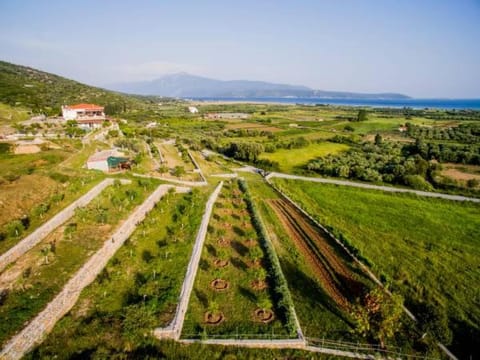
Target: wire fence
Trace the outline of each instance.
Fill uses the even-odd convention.
[[[434,358],[423,355],[413,352],[406,352],[406,350],[398,347],[389,346],[388,348],[382,348],[380,345],[364,343],[343,341],[338,341],[326,339],[314,338],[306,337],[307,348],[310,347],[326,349],[331,349],[348,352],[370,354],[374,355],[377,354],[384,357],[396,357],[414,359],[436,359]]]

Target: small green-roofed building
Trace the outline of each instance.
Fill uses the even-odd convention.
[[[110,150],[100,151],[96,153],[89,158],[87,162],[87,169],[93,169],[100,170],[105,172],[109,172],[127,168],[131,167],[130,166],[130,159],[124,156],[124,154],[114,149]]]

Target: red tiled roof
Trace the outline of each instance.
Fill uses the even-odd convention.
[[[104,107],[97,105],[93,104],[89,104],[83,103],[84,104],[79,104],[67,106],[64,107],[66,108],[74,110],[94,110],[103,111]]]

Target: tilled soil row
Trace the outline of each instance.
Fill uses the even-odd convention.
[[[305,239],[305,234],[291,218],[280,199],[280,201],[270,201],[271,206],[279,218],[282,224],[298,248],[311,266],[317,278],[324,289],[333,300],[342,308],[347,308],[349,304],[347,299],[340,290],[338,285],[324,263],[315,253],[308,244],[308,240]]]

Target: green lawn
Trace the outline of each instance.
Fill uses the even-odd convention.
[[[260,159],[266,159],[280,163],[279,164],[280,171],[287,172],[291,172],[297,168],[301,167],[306,164],[309,160],[347,150],[349,147],[344,144],[339,144],[327,142],[320,143],[311,144],[306,147],[298,149],[282,149],[278,150],[273,153],[263,153],[260,157]]]
[[[370,262],[374,271],[390,281],[393,291],[398,291],[405,296],[407,306],[411,307],[414,312],[424,308],[422,304],[426,303],[438,310],[436,322],[447,316],[449,328],[454,332],[453,349],[460,354],[468,355],[480,333],[480,308],[478,304],[480,284],[480,272],[478,268],[478,260],[480,256],[480,205],[467,202],[455,202],[444,200],[418,197],[402,194],[392,194],[375,191],[298,181],[276,179],[273,181],[322,223],[332,228],[355,248]],[[441,330],[439,325],[434,331],[448,343],[448,330]]]

